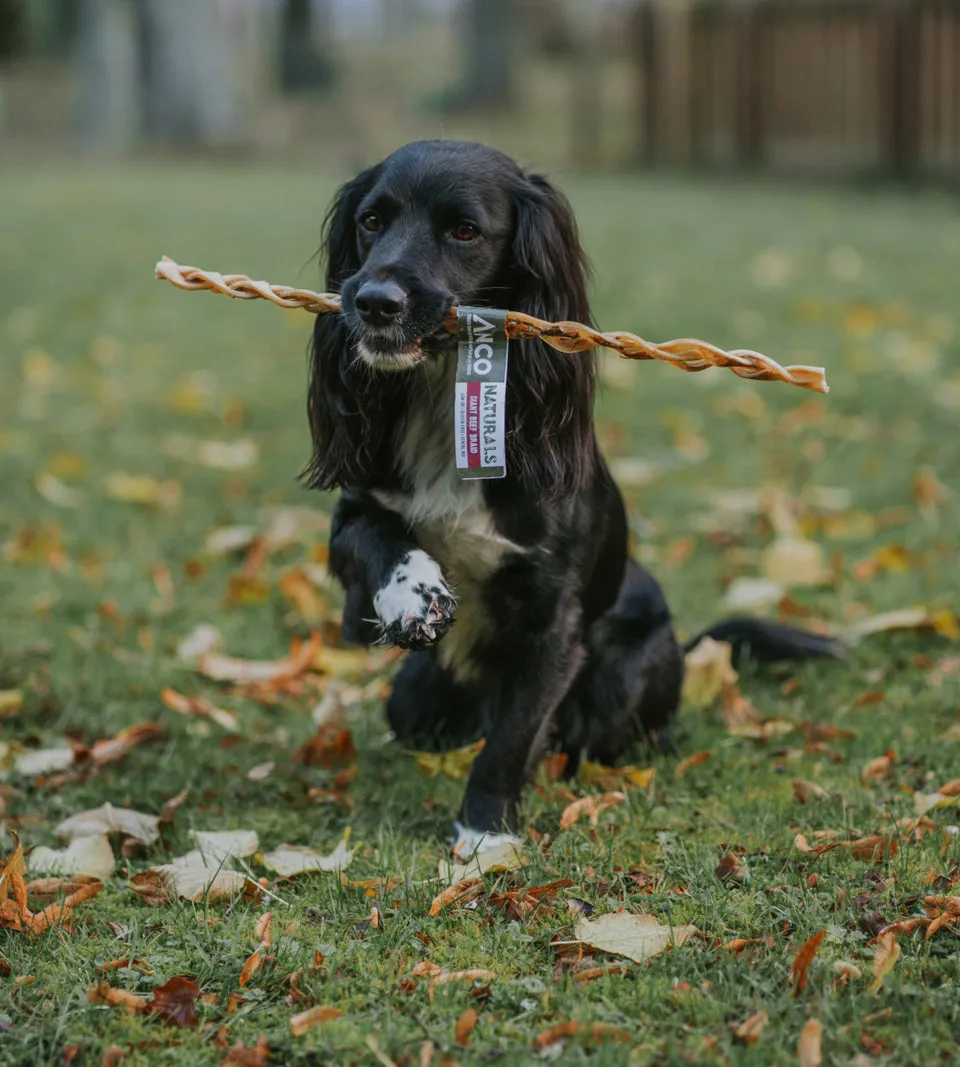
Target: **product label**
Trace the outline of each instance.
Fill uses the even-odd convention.
[[[455,391],[455,435],[456,463],[461,479],[497,479],[506,476],[505,439],[505,421],[508,351],[504,311],[460,306],[458,310],[458,364]]]

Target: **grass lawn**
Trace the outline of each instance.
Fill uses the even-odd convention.
[[[707,751],[711,758],[679,774],[677,759],[658,759],[651,789],[625,787],[626,801],[561,831],[560,814],[573,798],[612,788],[604,781],[552,782],[544,772],[525,798],[525,867],[487,875],[476,902],[428,914],[462,780],[425,773],[385,735],[380,686],[357,657],[327,656],[328,669],[349,681],[347,714],[357,751],[356,776],[293,758],[314,733],[315,688],[288,684],[272,706],[202,677],[176,657],[177,642],[202,622],[217,626],[231,655],[275,660],[313,629],[303,613],[336,611],[335,593],[304,581],[323,561],[322,529],[258,562],[204,552],[205,537],[219,526],[265,526],[280,505],[329,511],[331,498],[306,495],[295,478],[309,452],[303,407],[308,314],[176,291],[151,279],[157,257],[311,287],[319,283],[312,255],[335,176],[276,170],[166,166],[32,171],[7,168],[0,185],[0,691],[19,690],[0,713],[1,816],[28,847],[57,845],[52,829],[65,817],[106,802],[154,813],[184,788],[189,793],[153,846],[114,847],[118,868],[100,895],[74,908],[71,933],[55,925],[40,936],[0,929],[0,1061],[26,1065],[111,1062],[210,1065],[265,1035],[271,1064],[428,1063],[422,1043],[434,1040],[433,1063],[693,1063],[793,1064],[805,1021],[822,1023],[824,1063],[954,1063],[960,1022],[958,923],[899,934],[900,957],[873,993],[874,937],[885,924],[924,913],[924,895],[957,893],[960,811],[941,806],[913,833],[894,822],[915,816],[915,798],[960,775],[960,665],[948,635],[925,630],[878,634],[856,647],[847,663],[744,675],[740,688],[761,716],[753,738],[730,730],[719,705],[683,709],[679,757]],[[604,446],[623,474],[637,554],[658,572],[685,633],[722,615],[731,581],[762,576],[776,535],[792,531],[821,546],[827,581],[788,589],[779,610],[836,628],[879,612],[925,605],[948,633],[960,586],[956,532],[960,523],[960,209],[943,197],[653,179],[564,177],[596,267],[597,321],[655,339],[689,335],[828,368],[829,398],[714,371],[688,377],[666,366],[603,360],[609,372],[598,414]],[[285,841],[330,851],[350,828],[350,869],[278,879],[253,856],[247,862],[279,898],[146,904],[130,890],[129,877],[191,849],[190,830],[255,830],[263,853]],[[550,942],[575,936],[571,896],[606,914],[620,909],[699,929],[683,946],[588,981]],[[91,760],[37,777],[14,769],[25,751],[104,739],[138,723],[159,722],[162,736],[101,767]],[[205,995],[192,1028],[87,999],[100,980],[145,998],[173,976],[188,976]],[[630,1042],[574,1040],[534,1051],[536,1036],[567,1020],[612,1024]],[[794,847],[797,833],[815,844],[881,833],[901,846],[876,864],[843,846],[817,856]],[[235,713],[239,732],[168,709],[160,698],[165,686]],[[222,456],[197,442],[252,440],[259,458],[235,471],[208,465]],[[422,960],[447,969],[488,968],[494,978],[437,985],[410,975]],[[241,989],[241,970],[259,943],[254,927],[266,909],[273,915],[269,958]],[[790,966],[803,941],[825,930],[804,991],[794,997]],[[290,1016],[323,1004],[343,1013],[295,1038]],[[536,908],[497,896],[569,878]],[[769,1018],[752,1045],[733,1033],[754,1012]],[[480,1020],[461,1048],[454,1024],[472,1007]],[[361,882],[378,878],[379,925]],[[799,804],[794,780],[821,787]],[[98,972],[122,957],[147,963]],[[618,962],[599,953],[580,968]]]

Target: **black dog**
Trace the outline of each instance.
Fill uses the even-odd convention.
[[[535,340],[511,344],[506,421],[506,478],[463,482],[455,469],[453,431],[455,341],[441,324],[452,304],[508,308],[552,320],[590,321],[583,256],[570,206],[542,176],[526,173],[499,151],[472,143],[431,141],[409,144],[341,188],[326,226],[327,286],[343,295],[343,315],[317,316],[308,409],[315,451],[306,474],[311,487],[343,490],[333,521],[329,566],[347,591],[342,633],[351,642],[385,641],[413,651],[398,673],[386,713],[392,728],[406,745],[458,744],[482,733],[486,740],[471,772],[456,831],[462,839],[516,830],[522,784],[550,746],[612,765],[642,738],[668,742],[683,679],[683,651],[674,636],[668,609],[657,582],[629,558],[623,501],[598,451],[592,422],[595,376],[591,354],[562,354]],[[834,654],[832,643],[791,629],[746,620],[725,625],[721,635],[768,657]]]

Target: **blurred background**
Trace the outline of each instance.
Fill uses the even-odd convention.
[[[378,157],[403,140],[449,132],[490,140],[544,163],[603,169],[662,164],[874,175],[960,178],[960,5],[948,0],[0,0],[0,144],[4,152],[63,152],[65,147],[102,152],[214,152],[243,157],[317,157],[352,165]]]

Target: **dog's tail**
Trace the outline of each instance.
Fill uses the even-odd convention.
[[[689,653],[706,637],[729,643],[733,649],[731,659],[735,667],[743,658],[761,662],[796,661],[816,658],[845,659],[845,647],[837,637],[816,634],[799,628],[751,617],[733,617],[719,622],[702,631],[684,643],[683,648],[685,654]]]

